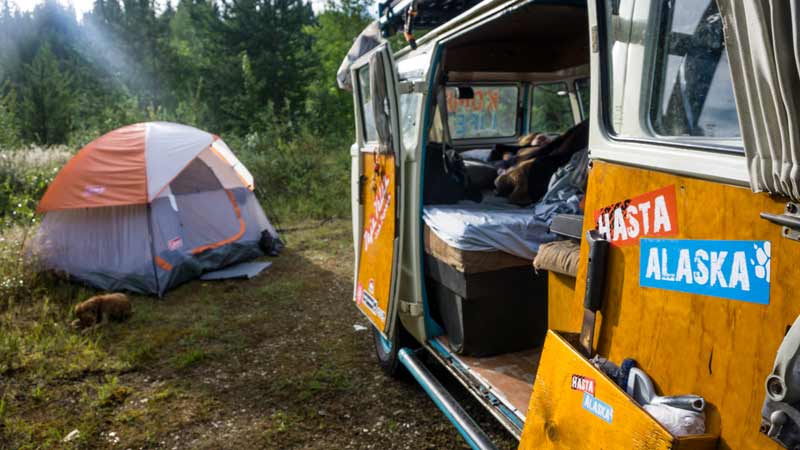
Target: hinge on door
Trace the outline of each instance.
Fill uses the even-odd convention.
[[[422,307],[421,303],[411,302],[400,300],[400,312],[408,315],[412,317],[417,317],[422,315]]]
[[[364,201],[364,187],[367,181],[367,177],[365,175],[361,175],[359,176],[358,185],[358,203],[363,205]]]
[[[592,52],[594,53],[598,53],[599,51],[598,27],[596,25],[591,28],[591,42]]]
[[[426,93],[427,89],[427,85],[423,82],[405,81],[399,83],[397,88],[398,94],[422,93]]]

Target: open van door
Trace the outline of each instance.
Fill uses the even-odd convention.
[[[354,300],[357,306],[384,337],[391,336],[396,310],[394,298],[401,235],[398,220],[402,203],[399,198],[400,167],[399,163],[400,141],[396,72],[388,44],[383,44],[358,59],[351,67],[351,76],[356,114],[356,143],[351,150],[352,164],[352,202],[354,241],[356,253],[354,292]]]

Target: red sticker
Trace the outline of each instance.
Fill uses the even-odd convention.
[[[595,380],[591,378],[584,377],[579,375],[574,375],[573,373],[571,381],[571,389],[581,391],[593,396],[595,395]]]
[[[183,247],[182,237],[177,237],[168,241],[168,248],[170,251],[174,251],[179,249]]]
[[[356,290],[355,299],[354,299],[357,305],[361,305],[363,302],[363,295],[364,289],[363,291],[363,286],[359,283]]]
[[[675,186],[671,185],[604,207],[594,212],[596,230],[614,245],[619,246],[637,244],[642,237],[657,237],[674,236],[678,234],[678,225]]]

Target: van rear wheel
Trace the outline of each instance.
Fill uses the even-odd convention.
[[[407,372],[400,362],[398,353],[401,348],[406,347],[414,346],[415,340],[403,327],[400,323],[397,324],[394,331],[388,340],[374,326],[372,330],[377,360],[381,368],[386,375],[395,378],[403,378]]]

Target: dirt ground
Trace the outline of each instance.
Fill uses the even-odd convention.
[[[353,326],[368,324],[351,304],[352,248],[349,221],[334,221],[323,223],[308,222],[291,226],[285,236],[289,246],[266,273],[250,281],[191,282],[161,298],[134,297],[134,316],[130,321],[101,328],[85,337],[66,328],[68,305],[36,315],[19,311],[13,320],[23,321],[46,316],[45,324],[19,325],[19,333],[38,332],[37,341],[22,341],[21,362],[0,375],[0,448],[241,449],[449,449],[468,448],[459,435],[417,384],[386,378],[375,362],[371,334]],[[446,382],[502,448],[515,448],[517,443],[488,416],[453,380]]]

